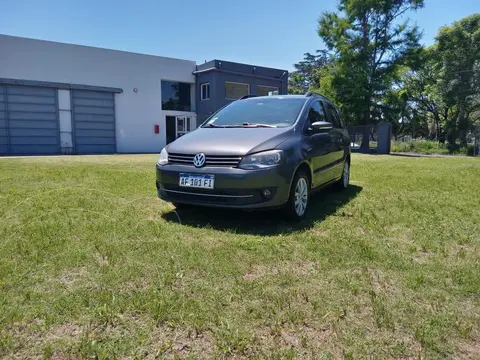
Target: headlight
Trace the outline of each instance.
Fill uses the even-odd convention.
[[[168,164],[168,151],[167,153],[166,148],[163,148],[160,154],[159,158],[157,162],[158,165],[164,165]]]
[[[267,168],[271,167],[276,166],[282,161],[283,157],[283,150],[271,150],[250,155],[246,156],[240,163],[238,168],[249,170]]]

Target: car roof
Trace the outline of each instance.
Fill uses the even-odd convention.
[[[262,98],[266,99],[270,98],[283,99],[294,98],[307,99],[305,100],[312,99],[319,99],[325,102],[329,102],[333,105],[335,104],[329,99],[325,96],[321,94],[310,92],[306,94],[294,94],[274,95],[262,96],[248,95],[248,97],[238,100],[243,100],[262,99]]]
[[[295,95],[288,94],[284,95],[279,95],[261,96],[252,96],[242,100],[250,100],[266,98],[268,99],[275,98],[279,99],[288,98],[301,98],[305,99],[308,98],[304,95]]]

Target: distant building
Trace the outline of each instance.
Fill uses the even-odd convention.
[[[159,152],[164,145],[198,126],[211,114],[230,102],[247,94],[264,95],[274,92],[286,95],[288,74],[287,70],[275,69],[220,60],[214,60],[198,65],[192,61],[70,44],[0,35],[0,155],[19,154],[49,154],[72,153],[83,154]]]

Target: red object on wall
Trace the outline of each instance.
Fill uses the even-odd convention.
[[[159,125],[154,125],[154,132],[155,134],[159,134]]]

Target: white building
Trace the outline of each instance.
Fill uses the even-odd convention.
[[[30,111],[41,110],[45,107],[46,112],[59,113],[61,148],[73,148],[77,134],[77,143],[84,143],[78,134],[86,135],[95,130],[100,130],[105,128],[94,123],[104,121],[110,123],[97,137],[92,137],[84,152],[101,152],[104,147],[108,153],[112,144],[112,135],[115,146],[114,152],[127,153],[134,152],[159,152],[166,141],[166,131],[155,132],[155,124],[162,130],[166,127],[165,119],[167,115],[178,115],[195,116],[195,79],[193,74],[196,63],[192,61],[118,51],[0,35],[0,97],[3,101],[0,105],[0,110],[14,111],[21,110],[17,116],[10,120],[10,130],[17,130],[9,137],[13,153],[43,153],[56,152],[57,141],[52,137],[51,142],[44,138],[32,139],[31,133],[19,129],[44,129],[34,124],[38,117],[29,123],[24,122],[32,118]],[[161,93],[161,79],[191,84],[191,110],[183,112],[162,110]],[[84,108],[88,105],[101,104],[102,95],[110,96],[115,90],[114,101],[105,104],[114,106],[113,114],[108,108],[98,108],[99,116],[89,116],[92,122],[90,127],[85,121],[76,129],[71,123],[75,115],[72,111],[72,92],[77,90],[79,95],[78,104],[85,105],[80,108],[79,116],[83,112],[95,114],[94,108]],[[34,89],[40,85],[58,89],[58,101],[33,97]],[[16,120],[22,117],[21,112],[26,117],[18,128],[14,128]],[[0,120],[0,129],[5,129],[5,115]],[[4,141],[0,141],[0,145],[6,141],[5,131],[0,130],[0,135]],[[91,89],[92,97],[78,89]],[[13,84],[24,84],[24,91]],[[8,104],[5,92],[12,95]],[[46,109],[50,104],[59,108]],[[44,143],[51,145],[48,150]]]
[[[237,96],[260,89],[278,89],[285,94],[287,87],[287,72],[280,70],[215,60],[197,67],[194,61],[178,59],[10,36],[0,34],[0,154],[118,153],[158,153],[164,145],[196,127],[197,111],[201,120],[230,100],[232,92]],[[200,88],[208,90],[208,96],[199,96]],[[197,72],[201,84],[196,84]],[[227,94],[223,84],[229,84]]]

